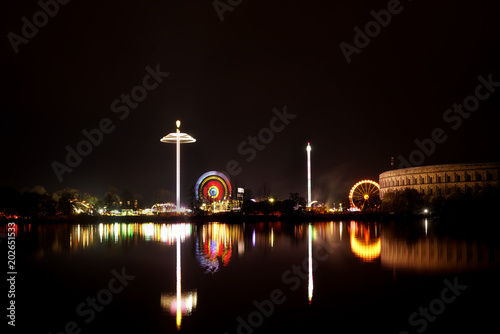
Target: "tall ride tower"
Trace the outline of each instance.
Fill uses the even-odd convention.
[[[175,133],[170,133],[162,138],[160,141],[163,143],[176,143],[176,208],[177,212],[181,211],[180,198],[180,144],[187,143],[192,143],[196,142],[196,139],[189,135],[185,133],[180,133],[180,124],[181,124],[180,120],[177,120],[176,123],[177,128]]]
[[[307,153],[307,184],[308,192],[307,203],[307,207],[310,207],[311,203],[311,166],[310,157],[311,147],[309,141],[306,149]]]

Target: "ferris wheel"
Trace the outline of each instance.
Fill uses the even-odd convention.
[[[349,193],[349,197],[351,208],[358,210],[362,210],[371,204],[373,204],[373,199],[379,196],[379,191],[380,187],[378,183],[374,181],[370,180],[363,180],[356,183],[351,189]]]

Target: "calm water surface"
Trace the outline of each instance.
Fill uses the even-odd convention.
[[[124,223],[77,225],[19,225],[17,229],[16,250],[17,279],[16,284],[16,329],[39,333],[178,333],[270,333],[279,332],[302,333],[347,332],[424,333],[457,331],[471,325],[481,332],[494,323],[498,313],[500,252],[497,236],[484,224],[471,222],[470,227],[452,229],[422,220],[411,223],[373,223],[352,221],[296,224],[274,223],[230,224],[216,223],[198,224]]]

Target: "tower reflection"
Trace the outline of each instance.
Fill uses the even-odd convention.
[[[170,244],[175,242],[176,246],[176,293],[174,294],[162,293],[160,303],[162,308],[170,312],[171,315],[175,315],[177,328],[179,331],[180,329],[183,316],[191,314],[197,305],[197,290],[193,290],[182,292],[181,249],[182,242],[191,236],[191,224],[170,224],[161,226],[160,235],[161,240]]]

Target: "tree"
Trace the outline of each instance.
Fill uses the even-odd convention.
[[[424,207],[425,201],[423,195],[421,194],[415,189],[407,188],[403,190],[399,190],[392,192],[387,192],[384,196],[382,202],[382,210],[389,212],[393,212],[403,214],[418,214],[422,213]]]
[[[56,192],[53,197],[56,203],[56,210],[64,215],[71,215],[73,212],[73,203],[79,199],[79,191],[75,189],[71,188],[66,188]]]
[[[292,199],[288,199],[279,203],[279,207],[282,214],[288,215],[292,215],[294,213],[294,209],[295,205],[299,202],[297,202]]]
[[[305,199],[303,198],[305,197],[300,196],[299,193],[290,193],[290,200],[292,200],[295,204],[295,205],[299,204],[298,205],[305,207],[306,205],[307,204]]]
[[[20,192],[16,189],[11,187],[0,187],[0,212],[3,212],[7,214],[18,214],[21,196]]]
[[[248,201],[254,198],[253,193],[253,192],[250,188],[246,188],[244,191],[243,198],[243,202]]]
[[[105,206],[107,210],[116,210],[120,209],[120,198],[117,194],[118,190],[116,187],[111,186],[106,193],[103,200]]]
[[[193,185],[190,187],[189,186],[188,195],[189,207],[193,210],[200,208],[201,202],[200,200],[197,200],[195,190],[195,184],[191,184]]]

